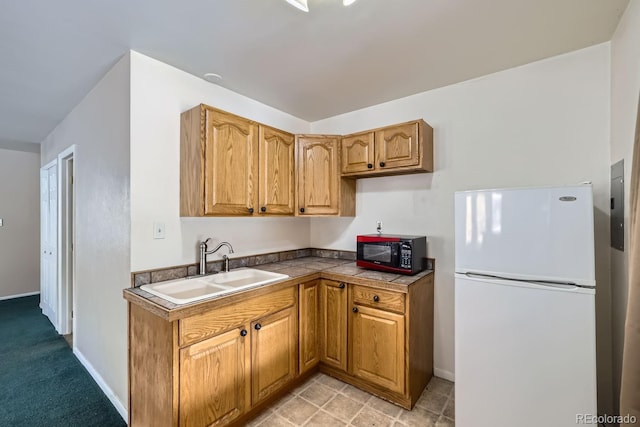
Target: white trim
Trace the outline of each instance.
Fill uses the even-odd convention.
[[[53,166],[56,166],[57,164],[57,158],[55,158],[48,163],[40,167],[42,168],[39,169],[43,170],[44,169],[48,169]]]
[[[31,292],[27,293],[12,295],[8,296],[0,297],[0,301],[23,297],[36,295],[40,294],[40,291],[34,291],[36,292]]]
[[[87,359],[78,349],[74,344],[73,351],[74,354],[80,362],[87,370],[91,376],[114,406],[125,422],[128,422],[128,412],[110,387],[106,383],[99,373],[95,369]]]
[[[434,376],[445,379],[450,381],[455,382],[455,374],[449,371],[443,369],[437,368],[434,367]]]

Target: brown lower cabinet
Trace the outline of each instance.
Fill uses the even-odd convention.
[[[171,322],[165,320],[134,304],[130,304],[129,330],[130,406],[130,426],[190,426],[194,427],[226,425],[232,423],[251,409],[293,381],[298,374],[298,286],[291,286],[286,288]]]
[[[347,367],[347,286],[345,282],[339,282],[330,280],[322,279],[320,283],[320,314],[319,318],[320,322],[320,359],[323,364],[330,366],[342,371],[346,371]]]
[[[355,284],[325,279],[314,280],[277,288],[273,291],[261,290],[258,295],[172,321],[167,320],[134,303],[129,303],[129,424],[133,426],[217,426],[243,423],[256,412],[315,370],[319,370],[409,409],[414,405],[432,375],[433,331],[433,273],[402,290],[381,288],[371,284]]]
[[[179,379],[180,425],[196,427],[212,425],[220,425],[235,419],[243,413],[247,402],[245,396],[248,375],[249,355],[246,337],[240,333],[247,330],[240,327],[179,350],[180,355],[179,359],[180,373]]]
[[[293,380],[297,375],[298,351],[298,332],[297,325],[298,315],[296,306],[292,306],[251,323],[251,371],[252,397],[251,402],[252,406],[257,404]]]
[[[372,286],[325,280],[321,281],[321,332],[321,371],[410,409],[414,406],[433,374],[433,274],[423,278],[422,285],[407,286],[407,292],[385,289]]]
[[[319,294],[320,280],[314,280],[299,285],[299,370],[301,374],[316,367],[320,359],[318,334],[319,332]]]

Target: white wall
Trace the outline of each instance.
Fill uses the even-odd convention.
[[[179,218],[179,205],[180,113],[203,103],[294,133],[309,133],[309,123],[211,83],[141,54],[131,52],[131,266],[133,271],[197,262],[198,255],[197,243],[207,237],[212,237],[213,242],[230,241],[238,256],[305,247],[309,247],[309,219],[302,218]],[[153,222],[163,222],[166,228],[166,239],[153,240]],[[221,256],[222,251],[209,259]]]
[[[629,204],[633,145],[640,88],[640,1],[630,1],[627,9],[620,22],[611,42],[611,164],[624,158],[625,179],[625,252],[610,249],[611,259],[612,304],[613,374],[614,406],[617,414],[619,407],[619,398],[624,330],[628,291]]]
[[[127,307],[121,291],[130,284],[130,265],[129,128],[130,60],[126,54],[106,75],[42,143],[42,164],[46,164],[69,146],[76,144],[74,161],[75,167],[75,282],[74,296],[75,302],[74,351],[125,418],[128,399],[127,363]]]
[[[610,360],[608,339],[609,333],[609,261],[608,240],[609,180],[609,44],[604,44],[465,82],[312,123],[313,133],[348,133],[423,117],[434,129],[435,173],[429,174],[360,179],[357,184],[357,217],[353,219],[312,219],[311,224],[311,246],[354,250],[356,234],[375,232],[375,220],[382,220],[384,232],[428,235],[428,256],[436,258],[435,297],[435,373],[452,378],[454,371],[454,254],[453,193],[458,190],[498,187],[572,184],[593,180],[596,211],[596,254],[597,260],[599,349],[601,384],[606,385]],[[605,387],[600,393],[605,406],[611,390]]]
[[[39,260],[40,246],[39,170],[40,166],[40,154],[38,144],[23,144],[24,149],[18,151],[14,149],[5,149],[0,143],[0,217],[3,221],[3,225],[0,229],[0,299],[8,298],[27,294],[38,293],[40,289],[40,264]]]

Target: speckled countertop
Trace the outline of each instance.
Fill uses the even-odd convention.
[[[168,320],[175,320],[205,310],[211,309],[230,301],[248,297],[257,291],[264,293],[267,288],[280,288],[304,281],[322,278],[406,292],[409,286],[419,282],[428,275],[432,274],[433,270],[426,270],[412,276],[368,270],[356,266],[355,261],[310,256],[306,257],[260,265],[252,266],[254,268],[288,275],[289,279],[234,293],[211,298],[187,304],[175,304],[146,292],[138,287],[128,288],[123,291],[125,299],[141,306]]]

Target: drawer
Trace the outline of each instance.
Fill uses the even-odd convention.
[[[182,346],[194,343],[234,328],[249,324],[252,321],[295,304],[296,300],[296,287],[292,286],[278,291],[218,308],[213,309],[208,312],[186,318],[179,321],[179,345]]]
[[[351,288],[353,303],[396,312],[403,314],[405,313],[405,294],[403,293],[357,285],[352,285]]]

